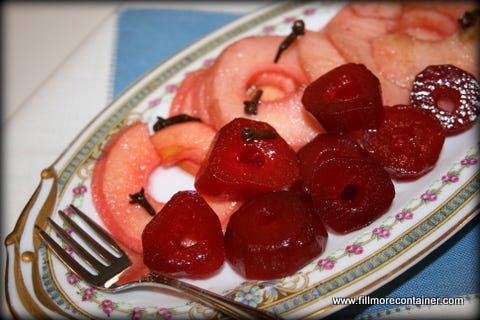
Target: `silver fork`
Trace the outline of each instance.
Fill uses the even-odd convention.
[[[71,205],[72,210],[112,249],[108,251],[101,243],[96,240],[77,223],[62,211],[58,211],[61,217],[88,247],[92,249],[101,259],[99,259],[71,236],[50,217],[48,221],[54,232],[74,250],[95,272],[90,270],[76,260],[46,232],[35,224],[35,229],[41,238],[70,271],[99,290],[113,293],[137,288],[154,287],[167,288],[183,294],[234,319],[283,319],[275,314],[255,308],[193,285],[189,283],[157,273],[152,274],[146,278],[124,284],[117,284],[120,274],[131,266],[131,262],[128,256],[102,228],[75,206]],[[111,250],[115,251],[114,255]]]

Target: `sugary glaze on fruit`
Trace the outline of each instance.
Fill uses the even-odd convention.
[[[477,55],[477,44],[478,34],[474,26],[463,31],[457,19],[467,11],[475,7],[475,2],[448,2],[440,4],[433,2],[422,2],[418,3],[408,2],[403,3],[393,2],[386,2],[380,3],[353,3],[346,6],[336,14],[322,31],[329,40],[340,55],[347,62],[362,63],[378,77],[381,83],[383,92],[383,101],[385,105],[409,104],[409,93],[414,76],[429,65],[452,64],[475,75],[478,80]],[[312,80],[316,78],[321,74],[312,74]]]
[[[428,110],[439,120],[447,135],[453,135],[464,131],[470,128],[474,123],[480,111],[480,85],[473,75],[452,65],[436,65],[427,67],[415,77],[410,97],[411,104],[416,107]]]
[[[398,105],[390,107],[385,107],[383,120],[379,127],[375,130],[361,130],[351,133],[348,135],[359,144],[368,152],[370,157],[379,161],[394,179],[413,179],[422,176],[431,170],[435,165],[438,159],[445,140],[444,130],[439,122],[431,113],[426,110],[406,105]]]
[[[202,122],[177,124],[159,131],[149,137],[145,124],[137,123],[126,127],[112,138],[96,163],[92,179],[92,193],[95,207],[114,237],[125,246],[136,262],[134,271],[125,277],[132,280],[135,272],[144,275],[145,267],[138,258],[143,254],[146,261],[154,257],[156,249],[152,249],[158,225],[144,235],[150,249],[142,252],[141,234],[152,219],[141,207],[129,203],[129,195],[146,186],[150,172],[157,166],[179,166],[202,181],[208,175],[207,183],[198,183],[200,194],[195,193],[195,199],[204,198],[201,206],[212,218],[212,208],[218,218],[205,220],[205,229],[228,233],[229,261],[242,276],[256,278],[273,278],[291,274],[323,250],[327,236],[322,223],[332,232],[343,234],[366,226],[387,211],[395,193],[391,178],[415,178],[428,172],[434,166],[444,138],[434,117],[417,116],[425,111],[397,104],[410,104],[412,84],[417,74],[431,66],[454,65],[475,77],[477,73],[475,45],[478,27],[461,28],[455,19],[471,8],[470,4],[400,3],[353,3],[346,6],[320,31],[307,30],[283,51],[279,60],[273,61],[283,37],[271,36],[250,36],[233,43],[223,50],[212,66],[193,71],[181,85],[171,105],[170,115],[185,114],[200,118]],[[229,223],[234,217],[251,205],[259,212],[271,210],[260,204],[277,193],[295,203],[300,201],[298,217],[305,217],[294,223],[282,213],[289,204],[284,205],[275,216],[260,214],[258,229],[271,227],[286,228],[283,233],[288,235],[302,229],[305,236],[316,232],[303,229],[313,217],[303,208],[312,206],[322,222],[310,224],[318,233],[315,250],[289,252],[292,257],[303,256],[278,269],[264,267],[275,250],[266,251],[260,261],[235,254],[231,243],[241,246],[231,230],[241,230],[242,223]],[[333,121],[314,117],[309,111],[315,95],[321,88],[313,86],[305,97],[309,85],[336,68],[351,68],[354,63],[374,75],[381,86],[369,85],[377,103],[351,117],[342,109]],[[239,118],[269,126],[255,129],[267,131],[265,137],[236,143],[227,138],[225,143],[218,143],[224,126]],[[230,180],[222,180],[207,170],[212,163],[212,154],[217,153],[224,164],[228,151],[232,156],[229,162],[246,165],[242,168],[231,168]],[[191,269],[158,269],[182,277],[203,277],[218,269],[221,253],[213,263]],[[185,212],[182,201],[175,201],[167,209],[149,196],[146,187],[147,196],[158,212]],[[186,212],[184,221],[175,224],[173,238],[183,232],[195,234],[189,227],[195,218]],[[270,151],[274,154],[288,154],[288,165],[278,163],[262,166]],[[245,112],[244,102],[253,99],[260,91],[255,112]],[[281,150],[264,148],[270,139],[283,139]],[[467,130],[475,121],[461,120],[465,124],[452,130],[446,135]],[[257,241],[276,240],[268,232],[257,231]],[[356,100],[344,93],[331,96],[329,103],[336,100]],[[444,100],[435,108],[456,110],[451,101]],[[405,115],[418,124],[412,129],[401,120]],[[250,170],[257,181],[251,185],[244,175]],[[358,90],[346,90],[351,95],[368,95]],[[176,247],[190,248],[192,243],[191,239]],[[221,186],[227,195],[216,192],[212,186]],[[298,151],[296,165],[291,157],[292,151]],[[366,122],[355,121],[360,115],[367,118]],[[149,266],[154,268],[165,261],[156,261]],[[400,161],[402,157],[414,157],[413,161]],[[189,198],[194,195],[188,192],[179,197]],[[476,107],[472,112],[478,117],[478,101]],[[213,151],[218,144],[222,147],[220,152]],[[191,263],[202,260],[190,256]],[[412,101],[418,101],[418,95],[412,94]],[[358,111],[351,105],[345,109]],[[378,107],[379,96],[383,103]]]
[[[192,80],[187,77],[186,82],[186,88],[181,87],[182,95],[174,100],[171,115],[188,110],[188,102],[184,108],[179,107],[184,96],[194,95],[203,91],[202,98],[195,101],[196,106],[209,114],[202,116],[199,111],[192,112],[217,130],[235,118],[244,117],[266,122],[273,126],[288,143],[296,150],[324,130],[321,127],[302,106],[301,99],[304,88],[309,81],[299,61],[297,46],[300,41],[297,41],[284,51],[280,60],[276,64],[273,60],[278,47],[284,38],[279,36],[251,36],[239,40],[225,48],[208,71],[202,72],[203,77],[197,86],[190,86]],[[252,98],[255,91],[261,89],[263,93],[256,115],[249,115],[244,112],[243,102]],[[196,72],[193,76],[198,77]]]
[[[147,185],[148,178],[153,169],[160,164],[161,159],[150,142],[150,134],[146,124],[142,123],[137,123],[123,129],[114,135],[105,148],[100,159],[96,162],[91,183],[93,202],[99,215],[110,232],[115,239],[136,252],[142,252],[141,239],[141,233],[152,217],[138,204],[130,204],[130,194],[134,194]],[[162,204],[155,201],[149,194],[147,189],[146,195],[153,207],[157,210],[161,208]]]
[[[327,133],[318,136],[299,150],[297,154],[300,163],[301,179],[301,183],[304,191],[308,193],[310,191],[313,175],[317,167],[323,162],[332,158],[343,157],[363,157],[367,156],[366,152],[356,143],[353,140],[334,133]]]
[[[225,234],[226,257],[236,271],[246,278],[253,279],[274,279],[289,275],[305,265],[324,250],[328,235],[318,216],[314,214],[309,200],[297,194],[286,191],[274,191],[276,192],[265,193],[251,198],[238,209],[232,216]]]
[[[215,135],[216,131],[211,127],[202,122],[185,122],[169,126],[157,131],[151,135],[150,139],[156,150],[163,160],[162,165],[166,167],[177,165],[181,167],[193,175],[196,174],[208,151],[210,145]]]
[[[202,278],[213,275],[223,264],[225,257],[223,234],[219,218],[205,200],[196,191],[179,191],[173,195],[161,210],[147,225],[142,234],[144,264],[155,272],[164,273],[179,277]]]
[[[358,129],[375,129],[381,121],[383,110],[382,97],[380,83],[376,76],[362,64],[348,63],[337,67],[329,71],[308,85],[302,98],[302,102],[304,106],[322,125],[327,132],[345,132]]]
[[[242,118],[236,118],[221,128],[214,139],[208,155],[195,178],[195,188],[203,195],[235,200],[244,200],[257,194],[287,188],[299,180],[300,174],[299,163],[295,152],[279,134],[268,123]],[[245,129],[256,130],[264,134],[269,132],[272,136],[255,138],[250,141],[244,137]]]
[[[378,218],[391,206],[395,193],[395,188],[389,175],[381,165],[367,157],[338,157],[322,162],[314,172],[312,177],[310,193],[312,198],[314,209],[328,228],[336,233],[345,234],[363,228]]]

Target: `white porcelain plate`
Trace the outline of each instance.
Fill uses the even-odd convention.
[[[149,290],[115,294],[105,293],[92,289],[88,284],[72,276],[60,262],[45,248],[33,230],[34,223],[46,227],[47,216],[58,220],[57,211],[66,209],[69,204],[75,204],[99,222],[92,204],[90,192],[90,177],[95,159],[110,136],[121,127],[138,120],[153,124],[157,116],[166,116],[176,89],[188,73],[209,63],[229,44],[247,35],[273,34],[286,35],[290,32],[292,20],[303,19],[310,30],[318,30],[340,9],[340,3],[314,2],[282,2],[241,18],[198,41],[152,70],[126,90],[94,119],[52,166],[43,171],[41,183],[27,205],[12,233],[7,237],[8,267],[6,281],[8,302],[13,312],[20,318],[97,318],[130,319],[138,315],[143,319],[159,319],[171,317],[175,319],[211,317],[215,312],[181,297]],[[478,196],[479,184],[477,127],[447,140],[435,170],[415,182],[395,183],[397,194],[390,210],[368,227],[344,236],[330,236],[325,252],[297,273],[289,277],[272,281],[246,281],[234,273],[226,263],[219,275],[206,280],[194,281],[197,285],[231,297],[239,301],[295,319],[323,316],[342,307],[333,305],[331,298],[364,295],[391,280],[416,262],[456,232],[478,212]],[[191,189],[193,179],[178,170],[173,169],[165,173],[172,182],[160,192],[159,197],[166,200],[179,189]]]

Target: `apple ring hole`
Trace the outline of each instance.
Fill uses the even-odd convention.
[[[247,84],[246,93],[247,97],[251,99],[254,95],[257,90],[262,90],[263,92],[261,99],[263,101],[271,101],[280,99],[295,91],[299,84],[294,78],[288,75],[283,72],[275,71],[268,71],[259,73],[252,76],[250,80]]]
[[[154,169],[148,178],[148,192],[157,202],[166,202],[179,190],[194,190],[194,177],[177,166],[167,167],[160,166]]]

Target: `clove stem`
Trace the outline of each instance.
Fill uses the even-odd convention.
[[[244,101],[244,110],[246,114],[250,114],[257,115],[258,111],[258,107],[259,101],[263,93],[263,90],[256,90],[252,100],[246,101]]]
[[[304,34],[305,32],[305,25],[303,20],[295,20],[293,24],[291,33],[284,39],[280,45],[274,60],[274,63],[277,63],[283,51],[287,49],[296,39],[298,37]]]
[[[186,114],[180,114],[168,118],[158,117],[156,122],[153,127],[153,129],[155,132],[160,130],[168,126],[179,123],[191,121],[201,121],[201,119],[196,117],[191,116]]]
[[[243,139],[247,142],[250,142],[256,139],[262,138],[267,139],[272,139],[276,137],[276,135],[275,131],[270,130],[266,129],[257,129],[249,127],[244,127],[241,134]]]

